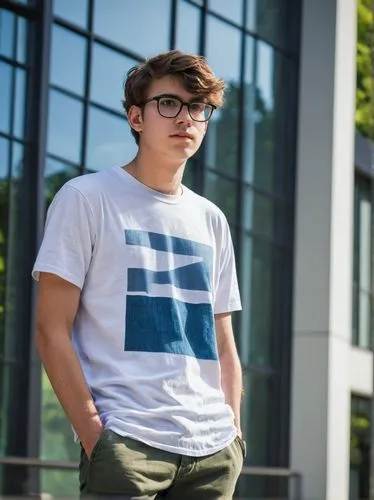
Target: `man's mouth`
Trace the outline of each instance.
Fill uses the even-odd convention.
[[[183,132],[177,132],[179,133],[172,134],[171,137],[174,137],[187,138],[192,140],[193,138],[194,137],[190,134]]]

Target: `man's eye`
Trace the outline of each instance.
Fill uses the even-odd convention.
[[[205,108],[205,104],[203,103],[191,103],[190,106],[191,111],[194,112],[203,112]]]
[[[160,103],[163,107],[172,108],[177,107],[178,105],[177,101],[173,99],[162,99],[161,101],[160,99]]]

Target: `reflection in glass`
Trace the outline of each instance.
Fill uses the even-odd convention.
[[[21,17],[18,17],[17,20],[17,48],[16,58],[19,63],[26,63],[26,58],[27,36],[27,23],[25,19]]]
[[[235,222],[236,218],[237,187],[237,183],[226,179],[210,171],[205,171],[205,180],[204,184],[205,188],[204,196],[205,196],[219,207],[224,213],[227,218],[230,222]]]
[[[48,138],[47,147],[48,152],[69,160],[75,163],[79,164],[80,160],[82,126],[82,114],[83,108],[82,103],[75,99],[68,97],[57,91],[50,91]]]
[[[55,160],[51,158],[47,157],[45,171],[45,192],[46,202],[47,208],[59,189],[69,180],[79,175],[79,172],[77,168],[66,163]]]
[[[0,9],[0,54],[6,57],[13,58],[13,45],[15,22],[15,16],[10,12],[4,9]]]
[[[13,134],[17,137],[22,139],[24,136],[24,129],[25,125],[24,121],[25,107],[26,83],[26,71],[21,69],[16,69],[15,99],[14,114]]]
[[[275,99],[275,57],[273,49],[265,43],[259,42],[257,45],[257,57],[258,61],[256,87],[255,104],[255,159],[253,178],[248,178],[251,173],[250,168],[246,170],[246,181],[253,182],[258,186],[271,191],[273,190],[274,186],[275,148],[275,107],[274,103]],[[279,165],[282,165],[281,161],[278,160]]]
[[[91,106],[89,114],[89,125],[86,162],[86,165],[89,170],[99,170],[116,165],[122,165],[132,160],[138,150],[134,139],[131,134],[129,126],[124,118],[117,117]]]
[[[371,242],[372,236],[372,218],[371,181],[361,176],[356,176],[355,181],[354,212],[354,257],[353,280],[353,344],[363,348],[370,349],[372,345],[372,329],[371,324],[372,298],[372,246]]]
[[[54,14],[82,27],[86,29],[87,22],[87,18],[88,4],[87,0],[54,0],[53,3],[54,9],[53,7]]]
[[[287,39],[286,35],[287,3],[286,1],[274,0],[248,0],[246,25],[248,29],[256,33],[261,37],[279,46],[284,46]]]
[[[269,416],[270,383],[270,379],[266,376],[253,373],[246,373],[244,376],[244,395],[242,404],[243,420],[243,433],[247,440],[248,452],[248,461],[249,465],[266,466],[268,463],[268,452],[269,422],[270,414]]]
[[[242,207],[242,217],[244,228],[257,234],[271,238],[274,236],[274,203],[272,199],[261,195],[261,194],[254,192],[252,188],[247,185],[244,189],[244,193]]]
[[[189,53],[198,54],[200,45],[199,40],[201,11],[202,10],[194,6],[183,1],[177,2],[177,22],[176,45],[176,49]]]
[[[8,154],[9,148],[9,144],[8,140],[7,140],[2,137],[0,137],[0,179],[3,179],[8,177],[8,163],[9,159]],[[2,196],[0,196],[0,203],[2,199]]]
[[[6,133],[10,133],[10,113],[12,98],[11,100],[12,78],[12,70],[11,66],[1,61],[0,62],[0,79],[1,83],[0,102],[0,131]]]
[[[244,179],[248,182],[253,182],[254,160],[254,138],[256,118],[255,106],[256,96],[256,85],[254,79],[254,75],[255,69],[254,65],[255,57],[254,59],[255,42],[254,38],[248,35],[245,38],[245,55],[244,78],[244,86],[243,90],[244,96],[244,138],[242,148],[243,146],[244,168]]]
[[[241,261],[241,273],[240,282],[243,310],[241,314],[240,339],[242,361],[247,365],[266,366],[270,365],[270,340],[272,332],[272,308],[273,286],[273,251],[270,244],[243,234],[242,238]]]
[[[242,25],[242,16],[243,4],[242,0],[237,0],[229,2],[226,0],[209,0],[209,9],[213,11],[218,13],[224,17],[233,21],[238,24]]]
[[[370,465],[371,443],[371,402],[370,398],[361,397],[354,395],[351,399],[351,420],[350,453],[350,494],[349,498],[352,500],[370,498]]]
[[[86,47],[86,39],[66,29],[55,24],[53,25],[52,40],[51,69],[51,83],[58,85],[78,94],[82,96],[84,89],[85,63]]]
[[[91,100],[114,109],[120,112],[122,111],[123,87],[127,71],[138,63],[135,60],[131,59],[103,46],[96,42],[93,47],[93,61],[91,81]]]
[[[159,52],[168,50],[169,46],[170,18],[171,12],[170,0],[142,0],[142,2],[131,2],[131,9],[128,2],[121,0],[111,0],[109,10],[107,0],[95,0],[94,25],[94,32],[99,35],[131,50],[136,54],[143,56],[151,56],[155,55]]]
[[[69,422],[51,386],[47,376],[43,369],[42,376],[42,389],[41,428],[41,447],[40,458],[46,460],[58,460],[78,463],[79,458],[79,444],[74,442],[72,430]],[[60,497],[76,497],[78,489],[78,476],[76,471],[69,472],[56,470],[56,471],[41,472],[42,490]]]
[[[225,103],[223,108],[214,112],[209,124],[207,136],[207,150],[206,161],[209,166],[231,175],[237,175],[239,159],[238,153],[239,149],[239,104],[240,82],[240,31],[225,24],[217,19],[209,17],[207,24],[207,58],[215,73],[229,84],[225,93]],[[225,43],[221,44],[223,39]]]

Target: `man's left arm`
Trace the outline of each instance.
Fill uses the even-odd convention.
[[[240,437],[242,436],[240,417],[240,408],[243,389],[242,373],[241,366],[237,350],[232,326],[231,313],[215,314],[215,320],[216,332],[219,360],[221,368],[221,381],[226,403],[230,405],[233,411],[236,426]]]

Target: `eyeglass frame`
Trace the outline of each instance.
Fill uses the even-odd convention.
[[[150,102],[155,101],[157,102],[157,110],[160,116],[164,117],[162,118],[172,119],[176,118],[180,113],[185,105],[188,111],[189,115],[193,121],[200,123],[204,123],[209,121],[214,111],[217,107],[209,102],[205,102],[195,98],[190,101],[183,101],[179,96],[172,94],[160,94],[162,95],[155,96],[148,98],[144,101],[143,100],[142,106],[144,106]],[[159,106],[159,101],[163,98],[169,98],[174,99],[180,102],[180,107],[178,111],[174,116],[169,117],[161,114]],[[211,111],[209,117],[204,120],[196,120],[192,115],[190,109],[190,105],[197,103],[205,104],[211,107]]]

